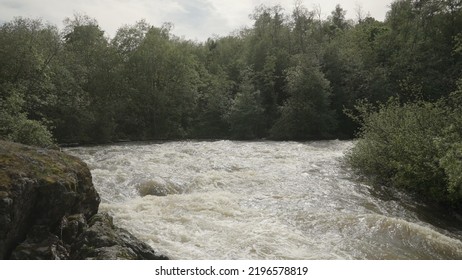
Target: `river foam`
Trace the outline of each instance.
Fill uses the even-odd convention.
[[[114,215],[115,223],[126,228],[161,252],[174,259],[462,259],[462,241],[444,231],[419,220],[418,215],[395,200],[384,200],[373,195],[370,187],[355,181],[341,163],[344,154],[354,142],[326,141],[301,143],[291,142],[182,141],[161,143],[137,143],[68,149],[69,152],[82,158],[90,167],[95,185],[102,198],[101,208]]]

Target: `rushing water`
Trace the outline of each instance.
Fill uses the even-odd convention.
[[[458,234],[451,233],[422,221],[415,209],[395,199],[383,199],[370,187],[355,181],[348,170],[341,166],[343,155],[354,143],[338,141],[325,141],[304,143],[288,142],[240,142],[226,141],[204,142],[186,141],[161,143],[137,143],[68,149],[68,153],[81,157],[90,167],[94,183],[102,198],[101,208],[113,214],[116,224],[127,229],[161,253],[175,259],[462,259],[462,243]]]

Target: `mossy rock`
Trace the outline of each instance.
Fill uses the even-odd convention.
[[[0,259],[164,259],[168,258],[156,254],[152,248],[139,240],[125,230],[114,226],[111,215],[106,214],[97,214],[100,198],[92,183],[91,174],[86,164],[77,158],[55,150],[51,150],[8,142],[0,141]]]
[[[58,227],[64,216],[82,213],[87,219],[97,213],[100,200],[99,196],[92,183],[91,173],[85,163],[77,158],[59,151],[23,145],[4,141],[0,141],[0,259],[8,258],[14,248],[25,239],[28,231],[35,225],[48,227],[51,231]]]

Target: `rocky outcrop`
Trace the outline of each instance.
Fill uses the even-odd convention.
[[[127,231],[113,225],[112,217],[105,213],[94,215],[89,222],[89,228],[79,235],[77,239],[73,244],[72,252],[73,252],[72,258],[77,259],[157,259],[166,259],[166,258],[158,255],[146,244],[140,241]]]
[[[0,141],[0,259],[156,259],[165,257],[159,256],[147,245],[141,242],[125,230],[115,227],[112,222],[112,218],[106,214],[97,214],[100,201],[99,195],[93,186],[90,172],[86,164],[76,158],[58,151],[22,145],[10,142]]]

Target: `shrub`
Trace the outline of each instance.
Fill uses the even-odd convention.
[[[456,101],[455,96],[433,103],[421,101],[414,103],[401,104],[395,99],[391,99],[387,103],[375,107],[363,102],[356,107],[359,113],[356,117],[362,124],[357,143],[347,156],[347,160],[353,169],[370,178],[376,183],[402,188],[430,201],[442,202],[452,205],[461,204],[462,198],[462,125],[461,107]]]
[[[24,100],[20,90],[13,89],[8,85],[3,85],[3,90],[5,91],[9,90],[8,94],[0,91],[0,117],[0,138],[29,145],[32,145],[46,147],[53,145],[54,141],[53,140],[52,134],[42,122],[28,119],[25,112],[23,112],[23,108]],[[4,96],[9,94],[9,96]]]
[[[51,132],[41,123],[38,121],[24,118],[20,118],[14,125],[13,132],[9,136],[9,140],[29,145],[32,145],[44,147],[48,147],[53,145],[53,140]]]

